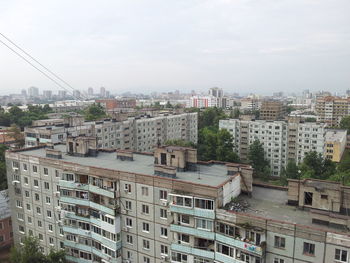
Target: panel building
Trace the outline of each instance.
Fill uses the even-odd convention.
[[[342,98],[331,96],[325,96],[323,97],[317,98],[316,102],[316,106],[315,108],[317,116],[317,120],[323,122],[327,123],[331,126],[335,126],[339,125],[340,122],[343,117],[349,115],[350,111],[350,98]]]
[[[272,175],[278,176],[284,166],[285,167],[289,160],[293,160],[299,163],[303,160],[307,152],[314,151],[324,155],[325,134],[326,124],[315,123],[311,122],[295,122],[277,121],[255,120],[225,119],[227,120],[220,120],[219,125],[220,129],[227,129],[233,137],[234,150],[236,151],[242,160],[248,160],[248,155],[249,147],[255,140],[259,140],[263,145],[265,156],[270,163]]]
[[[271,263],[348,262],[350,250],[349,223],[349,188],[336,183],[313,180],[289,181],[289,191],[252,187],[252,167],[242,164],[203,162],[197,161],[195,150],[190,148],[165,146],[157,149],[153,155],[121,150],[113,151],[97,150],[95,138],[83,137],[69,137],[66,145],[56,145],[52,147],[39,147],[7,152],[6,157],[10,199],[15,243],[20,243],[26,234],[38,237],[43,251],[48,252],[51,248],[66,249],[68,262],[88,262],[111,263],[115,262],[156,263],[166,262],[193,263]]]
[[[55,143],[64,142],[68,135],[76,136],[81,135],[97,137],[97,148],[112,148],[132,150],[143,152],[151,152],[157,144],[164,144],[167,140],[178,139],[197,143],[198,129],[197,113],[185,113],[176,115],[163,115],[155,117],[151,117],[129,118],[124,121],[111,120],[81,123],[71,123],[59,124],[54,126],[30,127],[25,127],[25,141],[27,147],[33,146],[37,146],[43,143]]]

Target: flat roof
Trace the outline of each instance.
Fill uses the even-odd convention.
[[[62,151],[62,159],[58,160],[50,157],[46,157],[46,148],[40,148],[26,149],[15,153],[42,158],[51,159],[55,161],[60,161],[74,163],[84,166],[88,166],[139,174],[158,176],[154,174],[154,155],[149,155],[137,153],[133,153],[133,161],[129,161],[125,160],[123,161],[116,158],[116,152],[99,152],[97,157],[83,157],[73,156],[66,154],[66,145],[56,145],[54,149]],[[232,175],[227,175],[227,167],[223,164],[197,164],[197,171],[189,171],[181,172],[177,171],[175,179],[187,182],[216,187],[226,182]]]
[[[302,225],[325,230],[325,231],[336,232],[345,232],[350,233],[344,226],[344,229],[340,228],[333,228],[318,224],[312,223],[312,217],[310,211],[301,209],[296,206],[287,205],[288,197],[288,192],[283,190],[273,189],[257,186],[253,186],[252,197],[249,197],[245,195],[240,195],[238,200],[248,203],[249,207],[242,213],[274,220],[282,221],[295,224]]]
[[[346,139],[347,132],[346,130],[342,130],[338,129],[339,130],[335,130],[329,129],[331,130],[326,130],[325,139],[327,141],[340,141],[345,138]]]

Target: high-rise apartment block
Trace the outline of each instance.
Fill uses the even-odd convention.
[[[327,123],[331,126],[337,126],[340,122],[343,117],[349,115],[350,113],[350,98],[342,98],[330,96],[323,96],[325,97],[321,97],[317,98],[316,103],[316,108],[315,108],[317,116],[318,121]]]
[[[30,87],[29,86],[28,93],[29,97],[33,98],[38,97],[39,97],[39,89],[36,87],[32,87],[34,86]]]
[[[325,133],[326,124],[307,122],[303,123],[299,122],[273,121],[256,120],[226,119],[228,120],[220,120],[219,125],[220,129],[227,129],[233,137],[234,148],[242,160],[247,160],[248,156],[249,147],[255,140],[259,140],[263,145],[265,156],[270,162],[270,164],[272,175],[278,176],[280,173],[282,168],[286,166],[288,160],[294,160],[299,164],[303,159],[307,152],[314,151],[324,154]]]
[[[276,120],[280,120],[284,119],[286,112],[286,107],[284,103],[280,101],[268,100],[266,100],[262,102],[260,110],[260,119],[265,120],[272,120],[270,121]]]
[[[150,117],[130,118],[124,121],[109,120],[92,122],[64,124],[59,124],[54,126],[28,127],[25,128],[25,142],[27,147],[36,146],[45,143],[54,143],[65,142],[67,135],[79,136],[77,135],[93,136],[97,138],[97,148],[111,148],[135,150],[142,152],[151,152],[157,144],[164,144],[167,140],[178,139],[197,143],[198,131],[198,126],[197,113],[184,113],[176,115],[163,115],[155,117]]]
[[[8,152],[6,156],[9,191],[15,243],[20,243],[26,235],[37,236],[44,252],[48,252],[51,248],[66,249],[68,262],[129,263],[160,263],[164,262],[195,263],[271,263],[348,262],[350,250],[350,239],[348,234],[350,203],[350,188],[336,183],[313,180],[290,180],[288,191],[262,188],[252,186],[252,168],[248,165],[197,161],[195,149],[179,147],[159,147],[153,155],[136,153],[124,150],[114,151],[97,151],[95,138],[83,137],[69,137],[66,145],[57,145],[53,147],[40,147]]]

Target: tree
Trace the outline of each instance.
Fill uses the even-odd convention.
[[[269,162],[265,159],[263,146],[260,142],[259,140],[255,140],[249,147],[248,156],[249,161],[252,166],[254,170],[255,175],[264,179],[267,179],[270,175],[270,171]]]
[[[7,189],[7,174],[6,169],[5,156],[5,152],[7,149],[7,148],[4,144],[0,144],[0,190],[1,190]]]
[[[303,163],[300,165],[300,169],[304,178],[308,178],[323,179],[323,180],[328,179],[331,175],[335,174],[336,168],[336,167],[335,163],[328,159],[324,160],[322,154],[318,153],[314,151],[310,151],[312,152],[308,152],[304,158]]]
[[[228,162],[238,162],[240,161],[238,155],[233,150],[233,138],[231,134],[225,129],[221,129],[217,134],[217,139],[216,156],[216,160]]]
[[[235,109],[231,111],[230,116],[230,118],[234,118],[235,119],[239,118],[240,114],[240,110],[237,108],[235,108]]]
[[[316,118],[312,117],[307,117],[306,119],[305,117],[305,122],[316,122]]]
[[[107,116],[104,110],[104,109],[99,103],[97,104],[93,103],[95,104],[90,105],[85,111],[85,119],[89,121],[94,121],[103,118]]]
[[[173,108],[173,106],[168,100],[165,106],[165,108],[169,108],[167,109]]]
[[[350,132],[350,117],[349,115],[344,117],[343,117],[340,122],[340,128],[345,129],[346,129],[349,134]]]
[[[14,138],[16,145],[20,148],[24,146],[25,142],[24,136],[20,129],[16,124],[12,124],[10,128],[8,129],[9,133],[9,137],[10,135],[13,139]]]
[[[297,162],[293,161],[289,160],[287,164],[285,169],[282,172],[282,176],[284,176],[288,179],[298,179],[299,175],[299,168],[296,163]]]
[[[39,240],[33,237],[25,237],[23,244],[23,246],[16,246],[11,249],[10,260],[13,263],[63,263],[67,262],[65,258],[65,251],[63,250],[57,251],[51,250],[47,256],[42,253],[40,249]]]
[[[219,120],[227,118],[227,116],[221,108],[213,107],[205,109],[202,113],[201,111],[199,115],[198,128],[201,129],[205,127],[210,127],[210,126],[214,127],[218,129],[219,124]]]

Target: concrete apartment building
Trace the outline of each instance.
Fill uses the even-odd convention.
[[[339,125],[340,122],[343,117],[349,115],[350,111],[350,98],[343,98],[331,96],[325,96],[317,98],[316,103],[315,111],[316,111],[318,121],[327,123],[331,126],[335,126]]]
[[[333,183],[311,180],[289,182],[289,189],[268,189],[252,186],[252,169],[249,165],[227,163],[197,162],[195,149],[179,147],[160,147],[151,155],[122,150],[117,151],[97,150],[95,138],[81,137],[69,137],[66,145],[56,145],[52,147],[37,147],[7,152],[6,158],[15,244],[20,243],[25,234],[39,237],[41,248],[46,252],[51,248],[65,248],[69,262],[112,262],[159,263],[163,262],[196,263],[272,263],[348,262],[350,250],[349,223],[349,188]],[[322,216],[322,220],[317,220],[318,216]]]
[[[233,137],[234,148],[242,160],[247,160],[248,156],[249,147],[255,140],[259,140],[263,145],[265,156],[270,162],[271,172],[273,176],[279,176],[282,168],[285,167],[289,160],[294,160],[299,164],[303,159],[308,151],[315,151],[324,155],[325,130],[326,124],[294,122],[278,121],[254,120],[227,119],[219,121],[219,129],[227,129]]]
[[[197,113],[185,113],[173,115],[162,115],[154,117],[133,117],[123,121],[110,120],[80,123],[74,122],[60,124],[53,126],[25,127],[25,143],[27,147],[37,146],[43,143],[55,143],[64,142],[68,135],[77,136],[81,135],[90,136],[95,136],[97,139],[97,148],[104,148],[128,149],[143,152],[148,152],[153,151],[155,145],[164,143],[168,140],[177,139],[181,139],[197,143],[198,127]]]
[[[327,130],[325,138],[325,156],[326,158],[331,160],[334,162],[340,162],[342,158],[344,152],[347,145],[347,130]]]
[[[276,120],[280,120],[284,119],[286,112],[286,107],[284,103],[280,101],[269,100],[265,100],[264,102],[263,100],[260,109],[260,119],[264,120],[268,120],[272,121]]]

